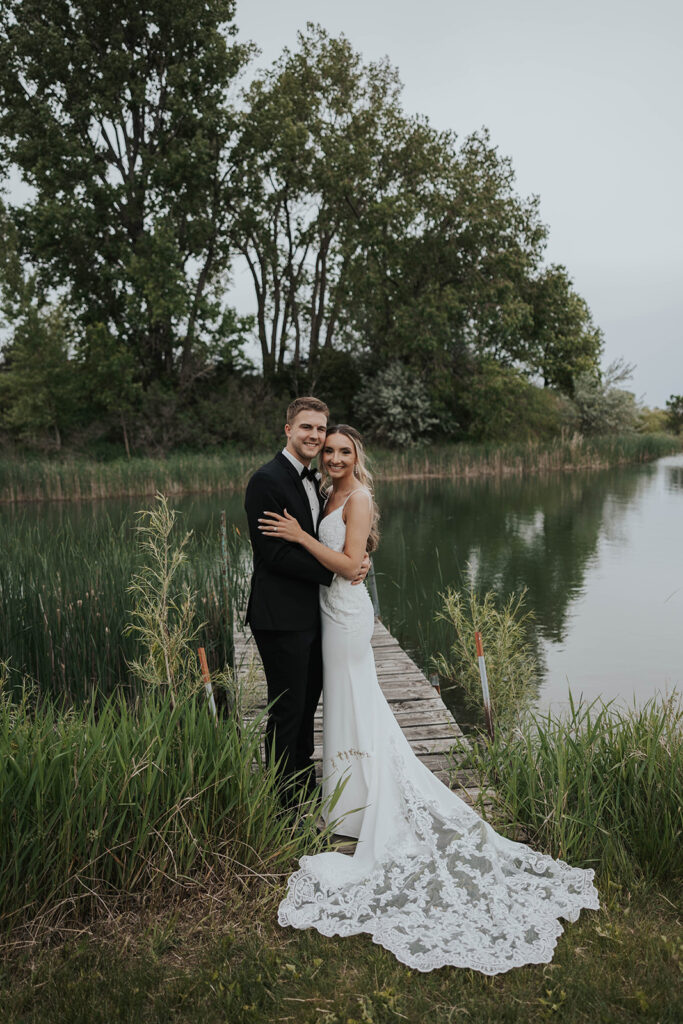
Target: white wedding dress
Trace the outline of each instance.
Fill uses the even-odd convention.
[[[425,972],[448,964],[494,975],[525,964],[550,962],[561,928],[558,917],[575,922],[582,908],[600,908],[592,870],[577,869],[501,836],[416,758],[379,687],[370,640],[374,629],[373,609],[367,590],[336,575],[330,587],[320,587],[324,677],[323,796],[328,799],[341,779],[346,782],[330,817],[342,818],[335,831],[359,839],[353,857],[332,851],[301,858],[300,867],[289,879],[287,895],[278,908],[280,925],[315,929],[327,936],[367,933],[409,967]],[[341,506],[321,520],[319,539],[333,550],[342,551],[346,536]]]

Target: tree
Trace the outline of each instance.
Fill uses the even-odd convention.
[[[55,289],[73,312],[79,327],[77,345],[86,347],[107,332],[109,349],[125,354],[125,362],[144,386],[163,379],[187,387],[226,339],[221,330],[234,327],[234,321],[223,317],[221,293],[230,256],[226,239],[234,168],[225,157],[233,140],[235,117],[225,94],[246,61],[251,48],[232,42],[235,0],[186,0],[181,6],[153,0],[142,6],[129,0],[116,0],[104,5],[93,0],[5,0],[0,17],[0,160],[16,165],[35,193],[23,207],[11,210],[23,260],[36,271],[39,286]]]
[[[398,104],[399,85],[396,73],[386,62],[364,65],[343,36],[333,40],[321,27],[309,24],[296,52],[286,50],[270,70],[255,79],[247,93],[240,137],[232,158],[239,168],[243,191],[235,208],[234,236],[236,249],[244,258],[252,278],[257,308],[257,331],[265,376],[281,372],[289,358],[297,368],[304,360],[315,364],[323,349],[330,349],[342,315],[345,278],[357,247],[367,205],[382,186],[378,169],[388,145],[399,138],[404,124]]]
[[[347,288],[348,335],[380,365],[397,359],[412,367],[427,384],[435,411],[445,432],[453,432],[460,417],[460,395],[478,364],[487,359],[513,366],[524,353],[522,340],[529,331],[533,314],[527,298],[529,283],[540,265],[546,232],[539,219],[536,199],[522,200],[514,192],[514,174],[509,160],[500,156],[484,130],[468,138],[460,145],[451,133],[436,133],[424,125],[394,151],[400,171],[396,188],[377,198],[367,215],[366,245],[355,259]]]
[[[683,395],[672,395],[666,402],[667,415],[669,428],[675,433],[680,433],[683,429]]]
[[[588,305],[575,291],[565,268],[558,265],[551,265],[529,281],[528,299],[531,309],[531,320],[529,332],[523,339],[518,354],[521,362],[532,372],[542,376],[544,387],[553,386],[571,397],[575,378],[582,373],[592,374],[596,368],[603,348],[603,332],[594,325]]]
[[[538,371],[538,343],[529,341],[534,332],[533,284],[539,277],[546,230],[538,217],[538,200],[517,197],[510,161],[500,156],[484,130],[458,144],[454,133],[435,131],[425,119],[407,117],[400,106],[401,87],[397,72],[386,63],[364,64],[343,36],[336,39],[310,23],[294,51],[288,51],[248,89],[241,133],[232,158],[242,169],[242,193],[235,215],[235,244],[251,272],[257,308],[257,331],[265,374],[282,374],[288,363],[315,365],[325,350],[344,349],[370,357],[371,373],[397,361],[425,372],[430,389],[451,393],[453,366],[461,367],[472,352]],[[585,309],[576,295],[564,295],[573,310],[563,309],[559,287],[554,295],[556,320],[564,316],[574,333],[565,339],[564,350],[583,335],[574,322]],[[540,309],[550,318],[550,299],[542,303],[539,288],[534,291],[543,344],[550,351],[549,326],[540,323]],[[437,408],[451,399],[436,395]]]
[[[602,375],[586,372],[579,373],[574,382],[573,402],[576,411],[577,425],[582,432],[589,435],[627,432],[635,429],[640,409],[633,393],[617,387],[632,377],[634,367],[620,359],[611,362]]]
[[[43,442],[47,433],[51,434],[53,447],[61,448],[63,431],[77,416],[77,394],[76,371],[72,357],[74,344],[74,328],[64,303],[49,304],[34,275],[25,274],[18,255],[16,233],[8,222],[4,208],[0,203],[0,306],[3,316],[2,326],[8,333],[1,348],[0,375],[0,424],[21,440]]]
[[[404,189],[399,199],[378,200],[371,212],[377,224],[370,244],[354,263],[348,306],[353,329],[362,344],[385,357],[411,361],[429,380],[433,396],[444,405],[492,360],[504,368],[542,377],[544,384],[571,394],[575,375],[595,369],[602,347],[602,333],[593,323],[588,305],[575,291],[563,266],[542,266],[547,231],[539,219],[537,199],[522,200],[514,191],[514,173],[509,160],[500,156],[484,130],[457,146],[455,138],[447,133],[433,138],[431,148],[400,152]]]
[[[83,351],[80,366],[84,395],[87,399],[90,411],[96,415],[101,413],[118,421],[127,457],[131,459],[131,449],[129,435],[129,422],[132,414],[139,409],[142,401],[142,386],[137,378],[135,363],[131,353],[103,324],[90,324],[88,330],[88,339]]]
[[[520,371],[487,357],[475,363],[467,377],[466,385],[459,394],[459,407],[461,434],[478,441],[506,441],[549,438],[560,434],[572,407],[568,399],[553,389],[537,387]]]

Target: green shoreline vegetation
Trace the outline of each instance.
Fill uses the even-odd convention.
[[[493,978],[447,968],[424,976],[409,971],[367,938],[335,939],[277,928],[276,909],[286,878],[302,854],[324,848],[331,838],[305,819],[302,830],[277,814],[272,767],[260,762],[259,721],[237,725],[248,711],[248,686],[238,692],[228,671],[212,673],[222,711],[215,723],[205,700],[195,656],[204,611],[194,587],[206,585],[188,571],[201,538],[176,539],[176,518],[163,499],[139,521],[139,542],[129,576],[127,653],[136,699],[119,689],[98,702],[90,692],[51,695],[5,664],[0,692],[0,946],[0,1014],[7,1023],[201,1020],[256,1024],[264,1020],[369,1024],[405,1019],[449,1023],[461,1016],[474,1021],[676,1021],[682,1009],[677,991],[683,959],[677,907],[681,896],[683,743],[680,702],[674,697],[622,713],[578,704],[567,719],[526,717],[473,747],[470,764],[493,791],[495,827],[580,866],[595,868],[603,908],[566,927],[551,965],[532,966]],[[240,601],[244,579],[237,570],[226,583],[229,600]],[[213,628],[224,622],[219,597]]]
[[[273,455],[267,448],[250,454],[234,448],[210,453],[176,453],[164,458],[139,458],[99,461],[86,457],[49,458],[8,456],[0,457],[0,503],[50,500],[54,501],[85,500],[153,495],[160,492],[172,497],[192,493],[233,492],[244,487],[251,472]],[[680,440],[666,434],[631,434],[585,438],[578,434],[567,435],[548,442],[493,443],[438,445],[399,452],[383,449],[370,450],[373,471],[377,480],[437,477],[452,479],[529,474],[604,468],[652,460],[680,449]]]

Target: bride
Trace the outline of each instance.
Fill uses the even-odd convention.
[[[525,964],[550,962],[561,928],[558,917],[575,922],[582,908],[600,908],[592,870],[577,869],[501,836],[416,758],[379,687],[371,645],[375,615],[365,586],[350,586],[366,550],[372,551],[377,544],[377,514],[360,434],[347,424],[329,428],[322,454],[323,468],[331,483],[316,540],[290,514],[263,513],[260,531],[301,545],[336,575],[330,587],[320,587],[323,661],[323,807],[333,805],[336,832],[358,839],[353,857],[331,851],[301,858],[300,867],[289,879],[288,892],[279,909],[279,924],[302,928],[314,927],[326,936],[366,933],[410,967],[424,972],[446,965],[470,968],[491,976]]]

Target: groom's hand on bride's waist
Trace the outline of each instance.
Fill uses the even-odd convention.
[[[352,581],[352,585],[363,583],[368,573],[370,565],[370,559],[368,554],[366,553],[363,558],[358,574]]]

